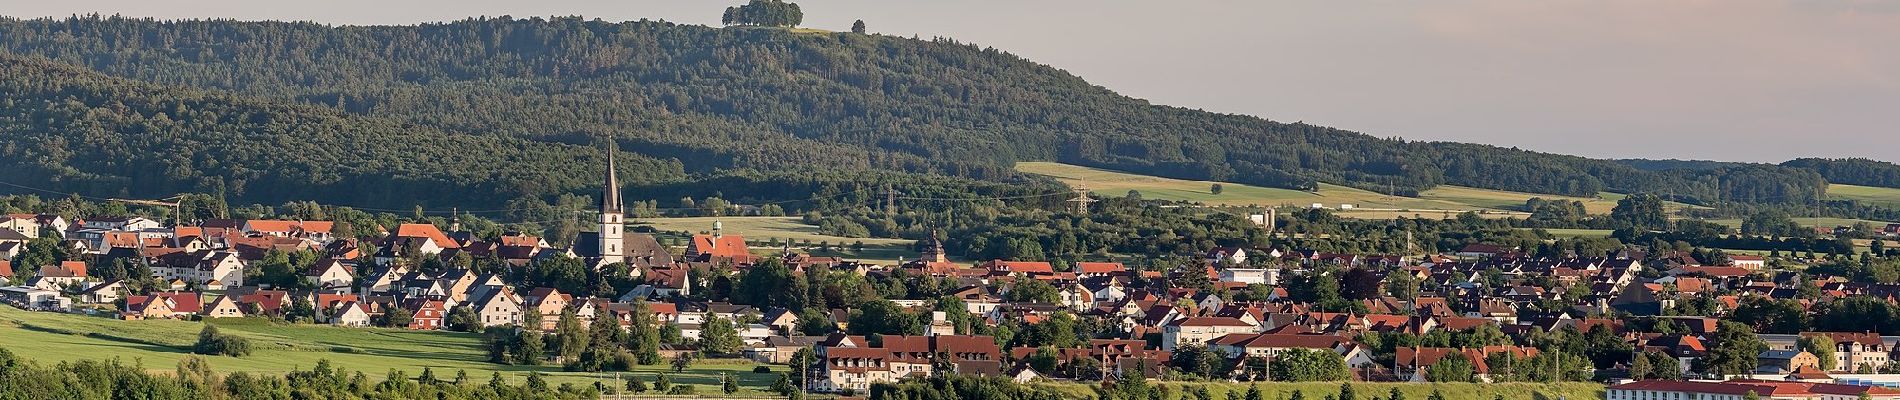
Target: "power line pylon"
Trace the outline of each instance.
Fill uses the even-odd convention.
[[[895,190],[893,185],[886,184],[885,189],[885,193],[886,197],[883,205],[884,211],[887,216],[895,216],[897,210],[896,205],[897,197],[901,194]]]
[[[1080,183],[1072,189],[1077,195],[1067,201],[1074,204],[1074,213],[1080,215],[1087,214],[1088,210],[1089,204],[1098,201],[1090,197],[1085,183]]]

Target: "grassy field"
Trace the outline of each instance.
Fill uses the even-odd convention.
[[[1828,190],[1828,197],[1835,199],[1850,200],[1856,200],[1866,204],[1891,208],[1900,208],[1900,189],[1839,184],[1830,184]]]
[[[1322,183],[1316,192],[1264,187],[1233,183],[1220,183],[1224,189],[1218,194],[1212,193],[1211,186],[1217,182],[1163,178],[1052,162],[1023,162],[1016,165],[1017,171],[1053,177],[1069,185],[1085,185],[1099,195],[1122,196],[1132,189],[1148,199],[1190,201],[1211,205],[1308,207],[1315,203],[1336,209],[1342,204],[1352,204],[1355,208],[1372,210],[1340,210],[1340,216],[1385,219],[1397,217],[1420,218],[1440,218],[1463,211],[1489,211],[1484,216],[1494,218],[1527,216],[1513,210],[1532,197],[1582,201],[1590,213],[1608,213],[1621,196],[1608,193],[1595,197],[1577,197],[1504,191],[1445,185],[1420,193],[1420,197],[1399,197],[1343,186]]]
[[[1617,200],[1600,197],[1580,197],[1526,193],[1445,185],[1442,185],[1420,193],[1420,198],[1444,201],[1494,209],[1517,209],[1523,206],[1526,200],[1535,197],[1552,200],[1578,201],[1583,203],[1587,212],[1593,214],[1608,214],[1615,205]]]
[[[1147,199],[1191,201],[1210,205],[1305,206],[1318,202],[1328,207],[1337,207],[1341,204],[1351,204],[1361,208],[1455,209],[1464,210],[1479,208],[1466,204],[1445,201],[1389,196],[1374,192],[1347,187],[1322,183],[1317,192],[1265,187],[1233,183],[1174,179],[1132,174],[1094,168],[1049,162],[1023,162],[1016,165],[1017,171],[1053,177],[1069,185],[1084,185],[1097,194],[1109,196],[1122,196],[1132,189]],[[1211,186],[1218,182],[1224,187],[1221,194],[1211,193]]]
[[[1386,399],[1393,387],[1399,389],[1406,399],[1424,400],[1436,389],[1448,399],[1490,400],[1499,397],[1511,400],[1569,399],[1574,400],[1600,399],[1604,396],[1605,386],[1592,383],[1563,383],[1559,384],[1513,383],[1482,384],[1470,383],[1379,383],[1355,382],[1351,384],[1358,398]],[[1295,391],[1302,392],[1305,399],[1322,399],[1340,392],[1340,382],[1311,382],[1291,383],[1263,382],[1257,384],[1265,399],[1289,399]],[[1227,398],[1227,392],[1244,393],[1251,385],[1231,382],[1160,382],[1178,394],[1196,387],[1206,386],[1214,398]],[[1085,398],[1093,393],[1090,389],[1079,384],[1066,383],[1043,386],[1073,398]]]
[[[206,357],[217,371],[279,374],[298,369],[306,370],[325,358],[337,367],[381,378],[390,368],[406,371],[409,376],[418,376],[424,367],[432,368],[439,378],[452,379],[458,370],[467,371],[471,378],[483,383],[497,370],[518,384],[531,371],[546,373],[550,382],[589,385],[598,380],[620,387],[613,373],[562,372],[559,366],[509,366],[487,363],[479,336],[462,333],[276,324],[260,319],[226,319],[213,322],[223,331],[249,338],[255,351],[250,357]],[[77,315],[31,312],[0,305],[0,347],[41,363],[118,358],[155,372],[171,372],[179,360],[186,357],[203,323],[171,320],[127,321]],[[717,395],[719,374],[736,373],[748,394],[762,394],[786,367],[773,365],[771,374],[752,373],[756,363],[742,360],[707,360],[680,374],[671,374],[664,365],[640,366],[634,373],[650,383],[655,373],[668,372],[674,382],[697,385],[697,393]]]

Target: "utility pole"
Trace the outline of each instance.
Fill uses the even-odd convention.
[[[1077,196],[1066,201],[1074,204],[1074,213],[1078,215],[1088,214],[1088,204],[1099,201],[1089,197],[1089,191],[1086,186],[1086,183],[1080,183],[1072,189]]]

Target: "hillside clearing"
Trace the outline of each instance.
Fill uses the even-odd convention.
[[[1868,205],[1892,208],[1900,208],[1900,189],[1842,184],[1830,184],[1828,188],[1828,197],[1833,199],[1846,200],[1855,200]]]
[[[1582,201],[1591,214],[1607,214],[1621,196],[1608,192],[1595,197],[1581,197],[1527,193],[1444,185],[1422,192],[1419,197],[1392,196],[1366,190],[1324,183],[1314,192],[1231,183],[1165,178],[1052,162],[1020,162],[1014,167],[1021,172],[1053,177],[1069,185],[1086,185],[1092,192],[1106,196],[1126,196],[1130,190],[1138,192],[1146,199],[1196,202],[1220,206],[1277,206],[1310,207],[1316,203],[1328,208],[1340,209],[1342,204],[1350,204],[1354,210],[1336,210],[1344,217],[1387,219],[1396,217],[1421,218],[1440,218],[1466,211],[1481,211],[1481,216],[1491,218],[1526,217],[1518,210],[1529,198]],[[1222,186],[1221,194],[1212,193],[1211,186],[1218,183]]]

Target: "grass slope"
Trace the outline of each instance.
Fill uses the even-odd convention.
[[[613,373],[562,372],[559,366],[510,366],[487,363],[480,336],[466,333],[277,324],[258,319],[228,319],[213,321],[223,332],[249,337],[256,352],[251,356],[240,358],[211,356],[206,358],[219,373],[244,372],[278,374],[297,369],[308,369],[325,358],[337,367],[381,378],[390,368],[406,371],[409,376],[418,376],[424,367],[432,368],[439,378],[451,379],[462,369],[478,382],[486,382],[496,370],[518,383],[532,370],[548,374],[550,382],[589,385],[598,380],[622,388]],[[79,315],[30,312],[0,305],[0,347],[41,363],[114,358],[137,362],[152,372],[171,372],[179,360],[187,356],[203,323],[171,320],[125,321]],[[719,395],[719,374],[736,373],[745,389],[741,394],[761,395],[785,368],[775,365],[771,374],[752,373],[755,363],[737,360],[700,361],[687,371],[674,375],[664,365],[640,366],[634,373],[650,383],[657,372],[668,372],[674,382],[694,384],[699,394]]]
[[[1828,196],[1833,199],[1848,200],[1855,200],[1870,205],[1892,208],[1900,208],[1900,188],[1891,188],[1838,184],[1830,184],[1828,188]]]
[[[1513,210],[1532,197],[1582,201],[1590,213],[1607,214],[1621,196],[1601,196],[1593,198],[1527,193],[1444,185],[1420,193],[1419,197],[1399,197],[1343,186],[1322,183],[1316,192],[1254,186],[1234,183],[1187,180],[1156,177],[1053,162],[1023,162],[1016,164],[1015,169],[1022,172],[1053,177],[1069,185],[1084,184],[1098,194],[1114,196],[1124,195],[1130,190],[1138,191],[1146,199],[1190,201],[1211,205],[1309,206],[1315,202],[1336,209],[1341,204],[1351,204],[1360,209],[1412,210],[1416,211],[1365,211],[1341,212],[1345,216],[1365,218],[1420,217],[1438,217],[1444,215],[1423,210],[1474,211],[1488,211],[1490,216],[1523,216]],[[1210,189],[1215,182],[1224,186],[1221,194],[1213,194]]]

